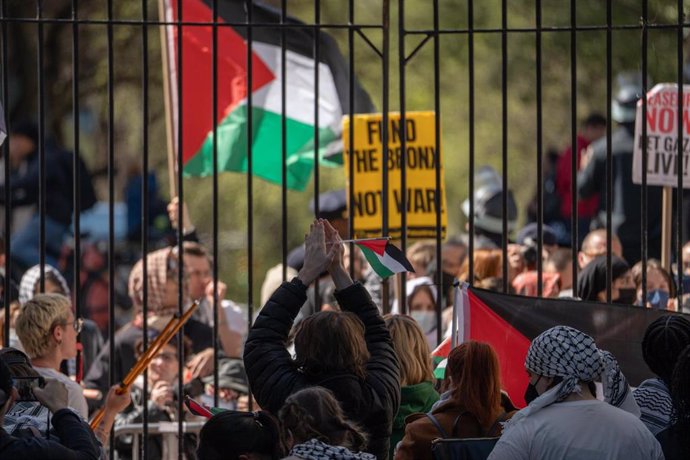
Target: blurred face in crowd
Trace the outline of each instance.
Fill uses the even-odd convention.
[[[418,288],[408,300],[409,310],[410,312],[417,311],[435,311],[436,305],[432,295],[428,288]]]
[[[184,259],[188,283],[189,296],[193,299],[198,299],[205,296],[207,286],[212,280],[211,266],[209,260],[205,257],[185,255]]]
[[[466,256],[466,249],[458,245],[446,245],[442,252],[442,270],[447,273],[455,277],[459,277],[461,273],[461,268]]]
[[[578,253],[578,262],[581,269],[587,265],[598,256],[606,255],[607,247],[607,241],[605,236],[597,235],[591,238],[590,243],[587,247],[583,247],[583,250]],[[622,251],[622,247],[619,240],[617,238],[613,238],[611,251],[613,255],[623,258]]]
[[[22,134],[16,134],[16,133],[10,136],[10,141],[9,156],[12,167],[17,167],[29,154],[35,150],[36,146],[32,139]]]
[[[70,359],[76,357],[77,353],[77,331],[75,327],[75,315],[70,311],[68,318],[64,323],[57,324],[53,330],[53,336],[55,339],[61,355],[63,359]]]
[[[64,292],[61,286],[47,277],[44,281],[44,288],[43,293],[50,294],[50,293],[63,294],[64,296]],[[40,284],[37,280],[34,291],[34,295],[41,293],[40,288]]]
[[[613,280],[611,287],[611,297],[612,301],[617,301],[620,297],[621,289],[634,289],[635,286],[631,270],[629,270],[621,276]],[[602,290],[598,295],[598,300],[606,303],[606,290]]]
[[[151,382],[166,381],[172,384],[177,377],[179,372],[179,364],[177,356],[177,351],[174,345],[170,343],[165,345],[155,358],[151,362],[148,367],[148,377]]]
[[[665,294],[663,303],[664,308],[668,302],[671,289],[667,280],[663,275],[660,270],[651,267],[647,270],[646,285],[647,296],[653,296],[656,291],[660,291]],[[638,304],[641,305],[646,304],[647,307],[652,308],[652,304],[648,301],[643,303],[642,301],[643,291],[641,285],[637,291]]]
[[[409,314],[419,325],[422,330],[425,334],[433,330],[436,325],[436,314],[435,316],[436,304],[434,298],[429,288],[424,286],[419,286],[408,299]]]

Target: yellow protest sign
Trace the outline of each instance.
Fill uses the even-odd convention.
[[[401,146],[402,131],[399,113],[389,113],[387,173],[388,181],[388,215],[389,237],[400,238],[403,207],[403,195],[401,187],[401,170],[404,157],[406,168],[406,202],[407,236],[413,238],[432,238],[436,236],[436,198],[438,193],[441,210],[441,238],[445,237],[447,222],[444,182],[441,156],[439,151],[437,166],[435,138],[435,112],[407,112],[405,121],[406,155],[402,155]],[[344,162],[348,189],[353,191],[354,202],[349,204],[353,210],[355,234],[359,237],[368,236],[381,236],[383,217],[382,205],[384,164],[383,145],[383,114],[360,114],[353,117],[353,143],[349,138],[350,119],[346,116],[343,123]],[[441,168],[440,185],[436,186],[436,167]],[[353,177],[349,176],[350,155],[353,162]]]

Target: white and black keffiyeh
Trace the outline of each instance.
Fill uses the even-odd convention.
[[[36,285],[40,278],[40,265],[35,265],[26,271],[22,277],[20,283],[18,299],[22,306],[35,296]],[[70,289],[65,279],[57,269],[51,265],[45,264],[44,269],[45,273],[50,273],[57,279],[66,297],[70,298]]]
[[[312,439],[307,442],[295,445],[290,451],[290,455],[298,457],[301,459],[312,460],[375,460],[376,458],[373,454],[358,452],[353,452],[344,447],[337,446],[333,446],[324,443],[316,439]]]
[[[516,414],[505,427],[508,429],[516,424],[519,420],[528,416],[547,406],[565,399],[572,393],[581,391],[578,381],[593,381],[599,378],[604,370],[604,365],[601,353],[591,337],[576,329],[566,326],[556,326],[544,332],[533,340],[528,351],[525,366],[530,371],[538,375],[548,377],[562,377],[562,382],[545,392]]]

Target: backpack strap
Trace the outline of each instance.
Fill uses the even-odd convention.
[[[508,417],[509,413],[504,411],[494,422],[486,433],[486,437],[491,437],[500,436],[501,432],[497,430],[500,428],[500,423],[505,422]]]
[[[432,423],[437,429],[441,435],[442,438],[444,439],[448,438],[448,434],[446,432],[442,427],[439,422],[431,413],[427,413],[426,416]]]
[[[469,411],[465,411],[461,413],[455,418],[455,419],[453,423],[452,432],[454,437],[458,437],[458,429],[459,423],[463,416],[469,416],[473,418],[476,422],[479,429],[481,432],[481,426],[476,416],[470,412]]]

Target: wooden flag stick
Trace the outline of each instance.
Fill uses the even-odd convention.
[[[172,93],[173,89],[171,83],[170,75],[171,71],[171,64],[168,46],[168,25],[160,25],[161,52],[164,99],[168,169],[170,198],[176,197],[178,193],[176,168],[177,150],[175,143],[174,128],[174,121]],[[167,0],[158,0],[159,20],[164,23],[168,19],[166,15]],[[181,68],[176,70],[181,73]]]
[[[181,317],[174,316],[168,323],[163,330],[148,348],[144,354],[140,357],[132,368],[121,382],[118,392],[120,394],[128,390],[136,379],[148,366],[158,354],[159,351],[167,344],[189,319],[200,303],[197,299]],[[90,423],[92,430],[96,429],[105,415],[105,405],[99,409]]]

